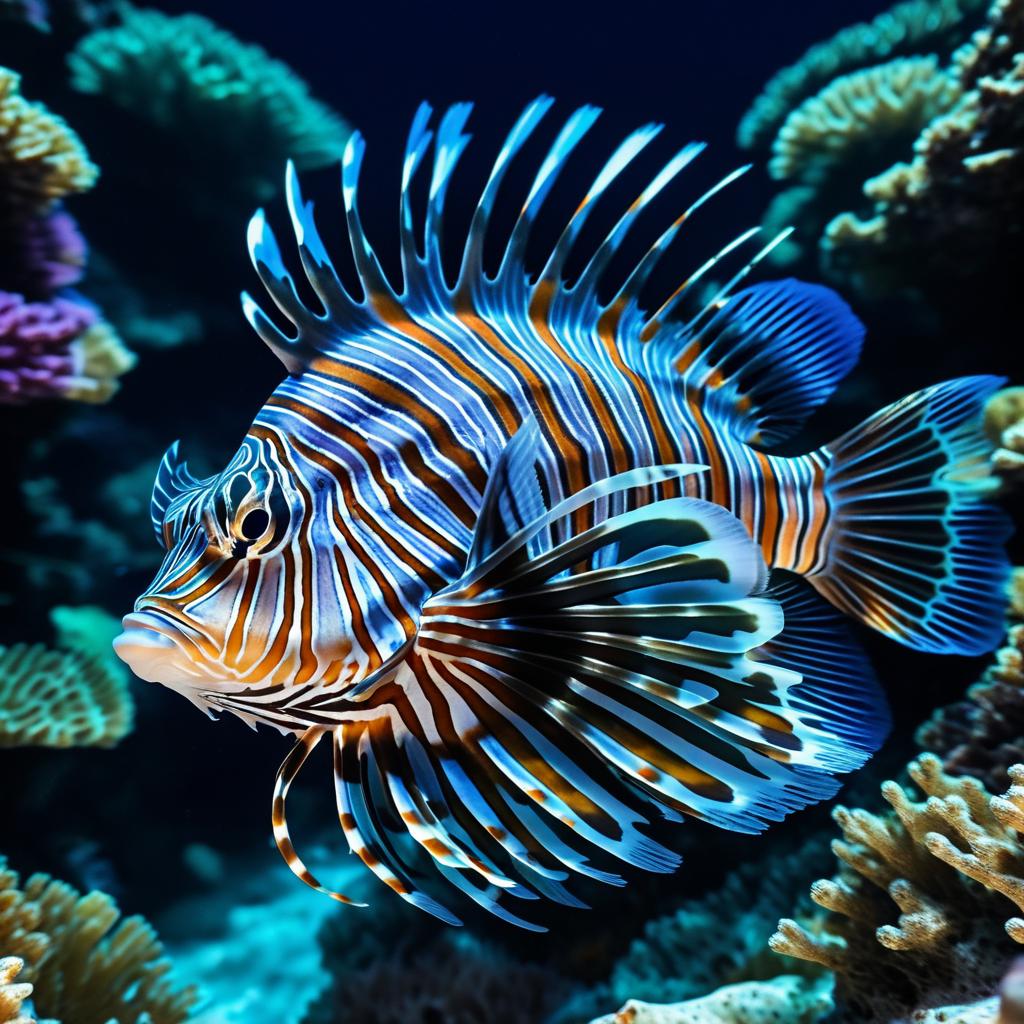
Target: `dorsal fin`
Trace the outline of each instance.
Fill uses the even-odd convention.
[[[534,177],[503,248],[497,273],[488,277],[483,266],[483,247],[499,191],[509,166],[553,104],[543,96],[528,106],[505,139],[479,200],[457,262],[458,274],[453,284],[445,280],[441,246],[446,201],[455,168],[470,138],[464,130],[471,108],[467,103],[450,107],[433,133],[430,106],[420,106],[409,134],[402,173],[400,236],[403,279],[399,287],[387,279],[363,230],[358,207],[359,172],[366,144],[358,132],[351,135],[343,156],[342,188],[349,238],[362,293],[358,297],[340,281],[317,231],[311,204],[303,200],[293,166],[288,166],[286,195],[302,266],[321,308],[314,309],[301,298],[262,210],[254,216],[248,233],[251,259],[274,304],[295,329],[286,334],[247,293],[242,298],[247,318],[293,374],[300,372],[320,353],[337,353],[353,336],[371,344],[386,343],[389,336],[414,337],[418,328],[444,334],[459,329],[454,314],[468,310],[519,346],[548,347],[554,339],[569,352],[616,345],[625,350],[666,333],[678,342],[681,327],[668,319],[686,290],[722,258],[757,234],[756,228],[744,233],[690,275],[650,317],[641,308],[637,298],[663,254],[693,212],[748,168],[738,168],[692,202],[661,232],[610,299],[600,302],[610,261],[641,213],[704,148],[694,142],[677,151],[630,203],[586,261],[580,277],[570,284],[564,270],[595,204],[662,129],[660,125],[645,125],[627,137],[595,176],[568,221],[535,280],[529,280],[524,262],[527,245],[542,206],[571,154],[598,117],[599,110],[585,105],[571,114],[557,134]],[[426,215],[418,218],[409,195],[414,180],[433,148]],[[767,246],[732,279],[738,282],[768,250]]]
[[[842,299],[828,288],[793,280],[756,284],[728,298],[714,298],[703,327],[696,318],[674,362],[691,394],[721,426],[729,426],[742,441],[770,445],[785,440],[799,430],[806,418],[830,397],[836,387],[858,361],[865,328]]]

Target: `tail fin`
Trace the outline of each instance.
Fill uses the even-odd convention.
[[[934,653],[978,654],[992,649],[1002,634],[1009,565],[1004,545],[1011,528],[1005,512],[983,501],[994,485],[988,465],[990,449],[981,429],[982,406],[1003,381],[995,376],[956,378],[897,401],[825,448],[832,461],[824,484],[833,510],[824,570],[810,580],[820,593],[845,612],[911,648]]]

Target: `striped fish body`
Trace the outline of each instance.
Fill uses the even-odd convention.
[[[922,651],[974,652],[995,644],[1006,569],[1003,515],[983,500],[989,487],[978,411],[1000,381],[979,377],[943,383],[898,402],[818,451],[796,458],[771,455],[831,393],[858,358],[864,330],[846,305],[828,289],[793,281],[737,286],[776,239],[746,263],[688,320],[676,315],[686,289],[755,235],[749,231],[712,258],[650,314],[638,300],[651,271],[691,214],[736,174],[697,199],[661,234],[627,277],[609,286],[608,265],[639,214],[700,151],[684,146],[628,207],[570,285],[563,269],[595,204],[657,133],[648,126],[627,139],[600,171],[537,275],[523,269],[527,240],[553,182],[597,112],[578,110],[558,132],[524,200],[495,275],[483,272],[483,244],[504,172],[551,104],[542,99],[525,110],[499,155],[472,222],[453,284],[439,253],[445,198],[461,150],[468,107],[451,108],[433,135],[428,107],[415,118],[404,164],[401,215],[402,288],[385,278],[360,224],[357,199],[363,141],[354,135],[343,161],[343,195],[361,299],[340,283],[290,168],[286,188],[301,266],[317,302],[303,301],[262,212],[249,225],[253,265],[289,330],[246,295],[245,314],[289,370],[221,475],[197,481],[171,447],[160,468],[152,501],[154,527],[168,554],[115,646],[138,674],[176,689],[201,706],[298,735],[278,775],[273,828],[283,855],[302,880],[348,903],[309,874],[289,841],[284,806],[290,784],[316,744],[331,738],[340,824],[352,849],[402,898],[451,922],[455,915],[417,881],[421,857],[464,896],[520,926],[533,926],[513,908],[538,896],[578,906],[566,883],[576,874],[616,883],[615,864],[670,871],[679,860],[646,831],[653,819],[695,816],[727,828],[750,832],[832,792],[880,743],[888,724],[883,697],[840,611]],[[425,221],[414,213],[410,184],[434,147]]]
[[[828,508],[823,484],[827,452],[789,458],[760,453],[717,424],[679,384],[650,364],[642,348],[631,366],[621,358],[601,363],[594,338],[572,346],[538,342],[524,353],[504,322],[475,317],[458,332],[423,334],[430,341],[413,343],[397,329],[387,345],[368,350],[356,342],[282,384],[259,414],[247,440],[280,459],[282,475],[299,480],[318,479],[339,499],[330,516],[314,517],[314,551],[346,553],[344,569],[336,569],[330,590],[343,592],[342,574],[351,581],[352,597],[338,602],[333,627],[352,640],[360,668],[377,665],[413,633],[423,601],[459,576],[465,566],[491,466],[524,420],[535,415],[546,445],[561,454],[565,491],[574,493],[590,481],[641,467],[687,463],[709,467],[680,481],[682,493],[727,507],[760,545],[768,566],[808,573],[820,568]]]

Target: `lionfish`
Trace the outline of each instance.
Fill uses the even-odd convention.
[[[476,205],[454,276],[441,253],[446,196],[467,141],[468,104],[452,106],[433,132],[429,105],[417,111],[404,155],[400,209],[401,287],[387,279],[361,225],[357,194],[365,141],[353,134],[342,157],[342,196],[361,297],[339,279],[290,165],[285,194],[307,287],[298,288],[261,210],[249,223],[249,254],[281,320],[243,294],[245,316],[288,369],[222,474],[196,480],[172,445],[159,467],[150,511],[167,556],[126,619],[115,649],[139,677],[177,689],[209,714],[225,711],[298,737],[278,772],[273,803],[274,837],[291,870],[312,887],[351,904],[312,876],[290,842],[284,807],[290,786],[315,746],[330,738],[339,820],[350,849],[402,898],[452,924],[460,921],[430,890],[428,865],[464,895],[505,920],[539,929],[516,911],[524,899],[585,906],[568,884],[572,875],[623,885],[622,866],[668,873],[681,859],[655,835],[654,823],[689,816],[748,834],[838,790],[837,776],[863,765],[889,728],[884,696],[842,613],[918,651],[972,654],[997,643],[1006,575],[1006,515],[990,504],[980,407],[1002,381],[985,375],[942,382],[896,402],[831,443],[796,458],[773,454],[829,396],[858,359],[864,328],[832,290],[792,280],[737,286],[783,236],[776,237],[684,317],[682,299],[757,228],[730,243],[653,309],[639,298],[657,263],[694,212],[746,169],[731,173],[680,213],[615,287],[609,268],[638,217],[703,148],[690,143],[667,162],[568,276],[567,263],[595,206],[662,127],[649,124],[625,139],[599,171],[535,275],[526,272],[526,249],[551,187],[600,111],[583,106],[560,127],[524,197],[493,274],[484,268],[485,241],[503,179],[552,102],[543,97],[526,108],[507,137]],[[411,192],[433,144],[424,216]]]

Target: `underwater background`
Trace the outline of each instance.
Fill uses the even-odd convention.
[[[976,658],[923,655],[858,629],[892,705],[893,730],[883,749],[845,784],[837,803],[807,809],[753,838],[688,820],[678,833],[685,864],[675,875],[633,878],[625,889],[594,887],[591,911],[562,910],[545,935],[525,934],[481,913],[456,932],[399,901],[375,882],[344,846],[326,777],[301,780],[290,824],[317,875],[368,900],[369,909],[344,908],[297,883],[275,850],[269,827],[271,783],[290,741],[270,730],[209,720],[171,692],[130,677],[109,644],[161,560],[149,519],[150,490],[162,452],[177,438],[200,476],[220,469],[283,372],[242,316],[237,294],[256,285],[245,247],[246,222],[258,205],[284,224],[284,164],[294,158],[333,251],[343,242],[337,162],[353,127],[370,142],[360,193],[364,224],[390,273],[403,144],[418,103],[475,102],[462,183],[447,200],[453,221],[465,228],[505,131],[529,100],[550,93],[565,112],[589,102],[606,111],[587,147],[606,150],[642,122],[665,122],[664,154],[693,138],[710,148],[685,176],[691,199],[741,163],[755,168],[695,219],[678,256],[658,273],[671,283],[749,225],[797,230],[754,275],[827,282],[847,299],[868,328],[864,356],[837,394],[784,450],[807,452],[900,396],[945,378],[981,372],[1022,380],[1019,284],[1024,251],[1024,3],[1013,0],[673,4],[324,4],[162,3],[153,9],[84,0],[0,0],[0,471],[4,480],[0,572],[0,857],[0,1022],[33,1019],[79,1024],[166,1022],[449,1024],[664,1022],[1024,1020],[1024,841],[1024,624],[1024,583],[1007,597],[1008,636],[997,653]],[[1024,462],[1024,396],[1008,389],[986,413],[1001,501],[1019,523]]]

